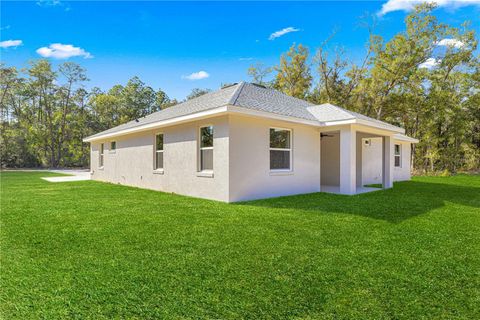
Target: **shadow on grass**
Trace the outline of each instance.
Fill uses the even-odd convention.
[[[395,183],[394,188],[351,196],[323,193],[317,193],[260,200],[239,203],[239,205],[258,206],[272,208],[300,210],[322,214],[329,213],[341,213],[350,214],[383,220],[393,223],[398,223],[444,206],[446,202],[451,202],[480,209],[480,188],[447,184],[412,181]]]

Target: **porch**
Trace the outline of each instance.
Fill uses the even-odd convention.
[[[325,192],[351,195],[375,191],[393,187],[394,146],[393,139],[394,132],[387,130],[383,130],[363,125],[348,125],[327,127],[321,130],[321,150],[320,159],[321,163],[320,178],[321,182],[320,191]],[[381,155],[381,161],[372,161],[372,159],[364,158],[362,153],[367,144],[373,139],[380,140],[381,152],[377,153]],[[366,184],[371,181],[365,181],[362,172],[365,170],[373,170],[380,171],[378,184],[381,184],[381,188],[373,187]]]

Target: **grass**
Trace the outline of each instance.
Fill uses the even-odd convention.
[[[160,318],[285,319],[363,319],[480,318],[480,176],[419,177],[409,182],[396,183],[394,189],[353,196],[313,194],[233,204],[228,204],[92,181],[52,183],[41,180],[47,173],[3,172],[1,176],[1,250],[0,309],[4,319],[55,319],[62,318],[85,319],[119,318],[156,319]]]

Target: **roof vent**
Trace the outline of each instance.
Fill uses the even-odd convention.
[[[261,88],[266,88],[264,89],[268,88],[264,85],[255,83],[250,83],[253,85]]]
[[[221,89],[223,89],[237,85],[239,83],[226,83],[228,84],[223,84],[221,87]]]

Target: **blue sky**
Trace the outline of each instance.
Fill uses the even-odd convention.
[[[409,9],[408,1],[402,0],[377,1],[297,2],[114,2],[62,2],[56,1],[1,2],[1,60],[9,66],[25,67],[29,60],[46,56],[55,64],[65,61],[75,61],[86,68],[90,79],[86,87],[98,86],[105,90],[116,84],[123,84],[135,75],[155,89],[162,88],[172,98],[182,99],[195,87],[217,89],[221,83],[249,80],[246,72],[250,64],[260,61],[267,65],[278,64],[279,56],[294,43],[302,43],[314,51],[336,28],[337,32],[329,47],[342,46],[347,56],[354,61],[363,56],[368,32],[360,26],[361,17],[366,14],[379,15],[377,33],[388,39],[403,28],[403,20]],[[457,26],[469,19],[479,33],[480,1],[475,0],[469,5],[451,0],[442,0],[442,6],[434,12],[441,21]],[[279,37],[271,37],[276,31]]]

